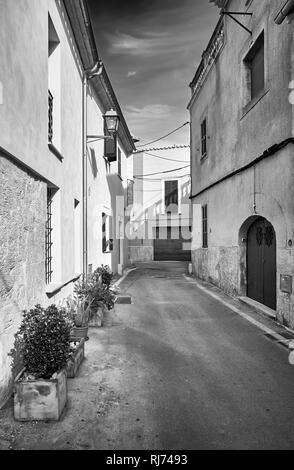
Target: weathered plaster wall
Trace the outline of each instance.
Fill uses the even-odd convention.
[[[9,390],[10,373],[7,352],[11,347],[14,334],[19,324],[22,309],[32,307],[38,302],[45,306],[66,295],[72,290],[72,283],[50,300],[45,293],[45,229],[47,194],[47,184],[57,189],[54,235],[55,243],[53,247],[54,267],[53,283],[66,284],[76,275],[75,228],[78,224],[74,212],[74,199],[82,202],[81,190],[82,150],[82,79],[81,68],[71,29],[60,0],[17,0],[17,7],[10,0],[0,0],[0,79],[3,89],[3,102],[0,106],[0,147],[12,157],[10,161],[1,156],[1,195],[0,199],[1,229],[1,254],[0,329],[0,403]],[[60,111],[61,120],[60,139],[60,148],[63,158],[62,162],[48,149],[48,12],[51,17],[60,40],[60,87],[62,97]],[[34,178],[33,174],[40,176],[40,180]],[[11,162],[20,162],[20,167]]]
[[[229,18],[225,18],[225,46],[206,79],[191,109],[191,119],[192,139],[191,144],[192,166],[192,193],[195,194],[230,171],[248,163],[260,155],[269,147],[292,135],[292,107],[289,102],[289,84],[293,77],[293,24],[285,22],[281,25],[274,24],[274,17],[278,7],[276,0],[253,2],[249,10],[255,12],[251,19],[241,18],[253,32],[252,37],[233,21]],[[252,44],[258,37],[264,28],[265,36],[265,88],[258,101],[246,106],[245,66],[243,61]],[[201,162],[200,145],[200,125],[207,116],[208,150],[208,158]],[[230,5],[231,11],[238,11],[240,0],[233,0]]]
[[[250,3],[249,10],[254,12],[253,17],[243,18],[244,23],[253,32],[252,37],[229,18],[225,18],[225,44],[213,67],[206,78],[198,95],[191,103],[191,125],[192,195],[205,191],[193,200],[193,262],[195,271],[198,276],[217,285],[230,294],[237,295],[246,295],[246,247],[240,238],[246,238],[248,226],[245,222],[255,214],[254,203],[257,214],[269,220],[275,228],[277,239],[277,317],[292,327],[294,323],[294,312],[293,295],[285,294],[280,291],[280,274],[294,275],[293,250],[287,243],[294,238],[293,205],[294,161],[292,144],[247,170],[207,190],[208,186],[223,177],[249,163],[273,145],[293,136],[293,107],[289,101],[289,84],[293,77],[293,24],[275,25],[274,19],[278,7],[276,1],[263,1]],[[246,87],[244,58],[263,29],[265,40],[265,89],[256,99],[248,103],[248,92]],[[201,207],[204,203],[208,205],[208,249],[202,249]],[[201,160],[200,130],[202,120],[207,117],[207,158]],[[229,7],[233,11],[239,11],[239,1],[232,0]],[[241,227],[244,233],[240,237]]]
[[[45,286],[44,233],[44,226],[46,214],[46,206],[47,188],[45,184],[0,154],[0,192],[1,196],[0,213],[0,309],[0,407],[7,396],[11,379],[10,359],[7,355],[13,345],[15,332],[21,320],[23,310],[31,307],[37,303],[43,304],[45,299],[44,290]]]
[[[153,245],[151,246],[131,246],[129,247],[130,257],[130,261],[131,263],[140,262],[148,262],[153,261],[154,257],[154,249]]]
[[[293,148],[290,146],[271,157],[259,163],[258,166],[227,180],[198,197],[194,202],[193,239],[192,256],[195,274],[205,280],[213,283],[232,295],[246,295],[246,243],[242,242],[242,238],[246,238],[247,230],[251,224],[246,225],[246,221],[255,215],[253,207],[254,201],[256,205],[256,214],[265,218],[272,224],[276,232],[277,242],[277,313],[280,321],[284,316],[288,325],[294,326],[294,295],[285,294],[280,291],[280,275],[294,275],[293,250],[288,244],[289,240],[294,240],[294,208],[290,190],[294,183],[293,154]],[[201,224],[200,208],[203,204],[208,204],[208,249],[202,249]],[[241,229],[245,224],[246,230]]]

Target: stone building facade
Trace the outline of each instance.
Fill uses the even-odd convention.
[[[278,22],[280,10],[276,1],[216,0],[212,2],[229,12],[246,13],[233,17],[242,23],[243,27],[226,14],[221,16],[190,86],[192,97],[188,107],[191,117],[191,150],[193,221],[192,257],[195,275],[218,286],[230,295],[247,297],[271,309],[271,313],[287,326],[294,327],[294,305],[293,286],[294,264],[294,209],[293,198],[294,164],[293,155],[294,109],[289,96],[294,75],[293,65],[294,49],[293,21]]]
[[[104,217],[117,217],[123,226],[127,183],[127,159],[134,149],[134,144],[107,73],[98,55],[86,2],[81,0],[18,0],[17,5],[9,0],[0,0],[0,35],[0,407],[11,393],[12,380],[9,353],[24,310],[37,304],[46,305],[62,302],[73,290],[74,283],[83,272],[93,270],[101,264],[108,264],[114,272],[123,269],[128,260],[127,242],[118,232],[116,225],[106,234]],[[112,151],[112,164],[107,156],[104,140],[86,141],[87,134],[105,135],[103,115],[111,108],[116,109],[120,117],[120,127]],[[87,71],[96,65],[96,75],[90,78]]]

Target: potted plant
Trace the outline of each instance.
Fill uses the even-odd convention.
[[[84,359],[85,355],[85,339],[83,338],[73,338],[72,336],[71,341],[71,351],[70,356],[68,360],[67,367],[67,377],[70,378],[74,378],[76,375],[80,366]]]
[[[81,280],[76,283],[74,291],[78,300],[85,303],[89,309],[88,326],[102,327],[105,312],[112,309],[116,300],[116,296],[110,286],[113,278],[113,274],[108,266],[102,266],[96,270],[93,274],[88,276],[87,281]]]
[[[93,285],[93,286],[89,294],[91,299],[91,306],[90,319],[89,326],[94,326],[99,327],[103,326],[103,321],[107,310],[111,310],[114,306],[115,300],[115,296],[111,289],[105,284],[102,284],[100,280]]]
[[[67,375],[65,370],[70,354],[70,335],[71,325],[64,310],[53,305],[45,309],[38,305],[33,309],[25,311],[21,325],[15,336],[15,344],[10,354],[13,358],[12,366],[21,359],[24,369],[15,379],[14,412],[15,419],[19,421],[59,420],[67,400]]]
[[[100,280],[102,284],[109,288],[113,280],[114,276],[109,267],[110,266],[102,265],[102,266],[96,269],[94,273],[95,278],[97,283]]]
[[[72,331],[72,336],[75,338],[81,338],[88,339],[88,327],[90,311],[91,307],[91,303],[88,299],[88,297],[81,300],[80,298],[76,297],[73,300],[72,308],[73,306],[72,316],[74,324]]]

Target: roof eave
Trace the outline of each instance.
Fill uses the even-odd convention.
[[[99,55],[97,49],[88,8],[86,0],[63,0],[65,9],[69,18],[84,69],[87,70],[92,69],[99,60]],[[121,124],[119,130],[119,136],[125,147],[128,155],[135,151],[135,146],[121,109],[110,81],[104,66],[100,77],[91,80],[91,83],[95,90],[104,108],[104,112],[108,110],[110,106],[115,108],[119,115],[121,120]]]

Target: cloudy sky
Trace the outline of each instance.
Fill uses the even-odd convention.
[[[88,0],[98,51],[104,63],[132,134],[141,140],[141,144],[147,143],[171,131],[190,119],[186,108],[190,97],[189,86],[208,41],[218,20],[219,10],[207,0],[106,0]],[[156,145],[178,144],[189,143],[189,133],[187,125],[183,130],[160,142]]]

